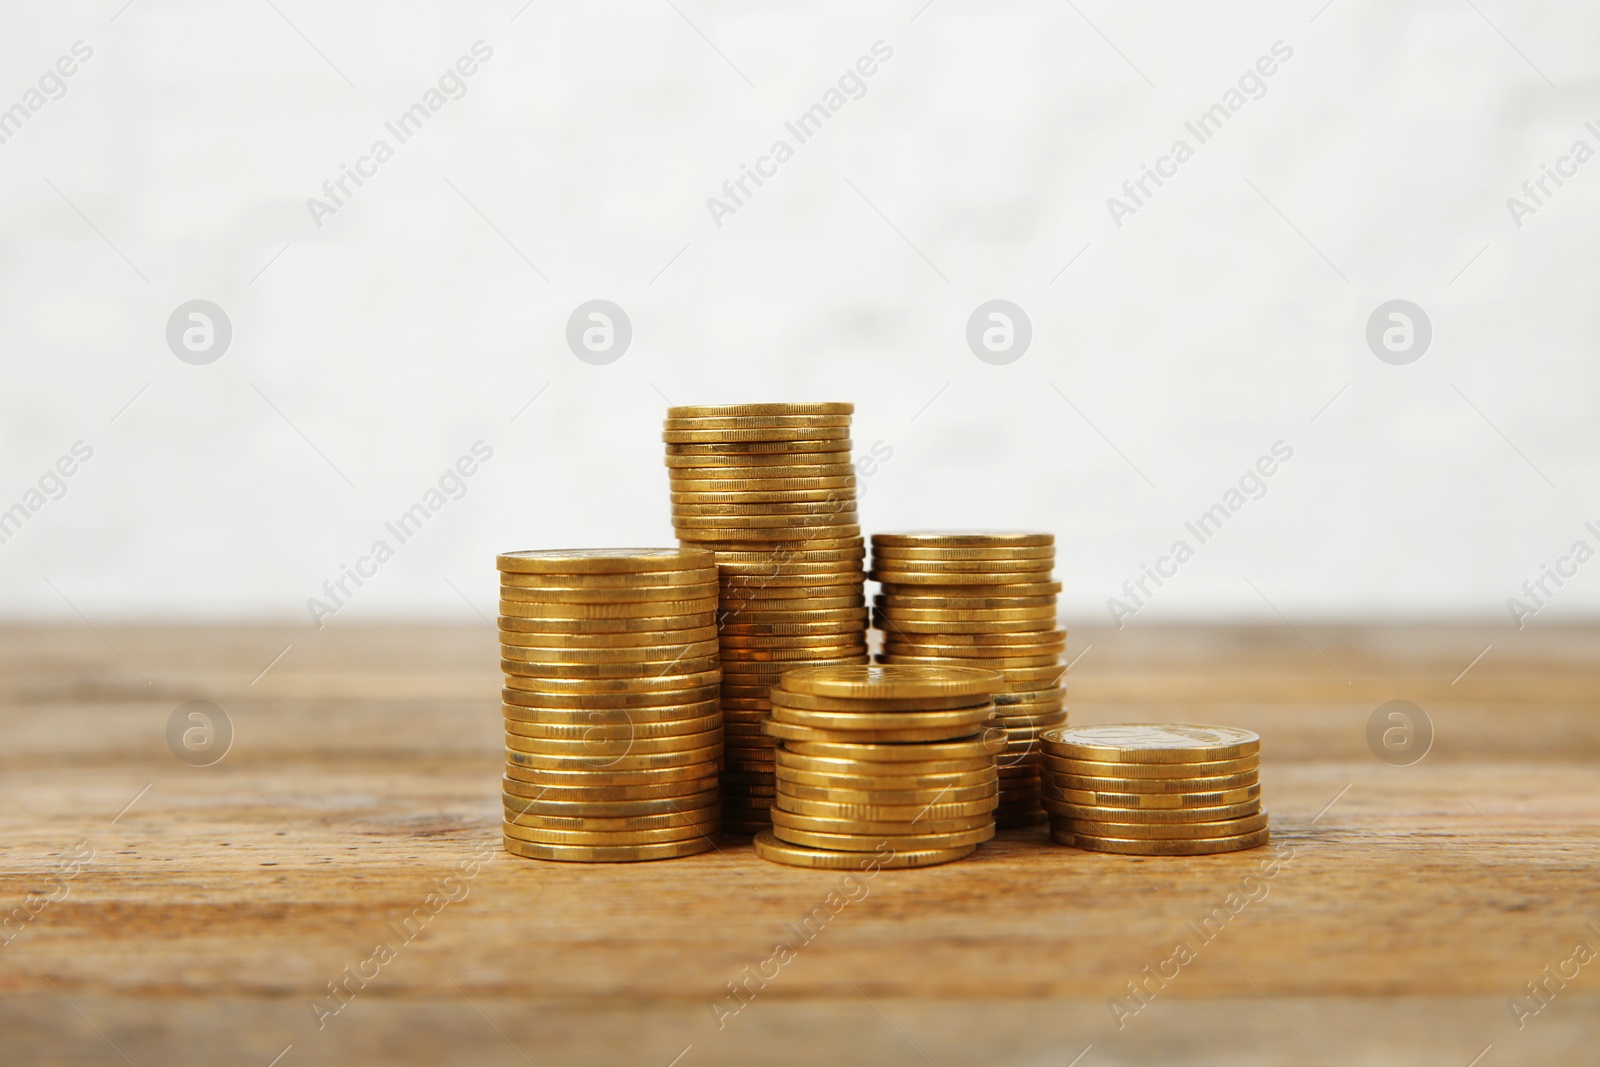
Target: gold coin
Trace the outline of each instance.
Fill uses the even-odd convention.
[[[503,641],[511,634],[539,635],[539,640],[576,638],[598,640],[612,635],[629,641],[640,635],[658,636],[715,625],[716,616],[714,608],[688,615],[669,618],[629,618],[576,620],[568,619],[546,619],[500,616],[496,621]]]
[[[769,550],[764,549],[716,552],[719,570],[726,566],[762,565],[779,566],[790,564],[819,563],[834,563],[842,561],[861,562],[864,558],[864,549],[859,546],[850,546],[828,549],[812,549],[803,545]]]
[[[1011,633],[939,635],[911,634],[906,635],[888,634],[886,640],[909,646],[948,647],[973,650],[973,654],[985,654],[985,650],[993,648],[1002,650],[994,654],[1031,654],[1029,650],[1048,646],[1058,651],[1065,645],[1067,634],[1065,630],[1044,630]],[[1016,652],[1007,651],[1013,648],[1020,650]]]
[[[689,840],[709,835],[714,838],[721,821],[720,815],[702,824],[645,830],[619,831],[581,831],[535,827],[507,820],[501,825],[505,837],[527,842],[560,845],[593,846],[625,846],[646,845]]]
[[[1270,836],[1269,828],[1263,828],[1254,832],[1237,836],[1183,840],[1124,839],[1100,837],[1052,829],[1051,836],[1056,842],[1087,850],[1146,856],[1190,856],[1216,854],[1254,848],[1268,843]]]
[[[636,708],[614,707],[582,708],[534,708],[502,704],[503,715],[507,728],[547,729],[567,732],[614,729],[618,731],[655,731],[659,736],[681,731],[682,724],[720,715],[719,702],[714,698],[689,704]]]
[[[1044,740],[1046,751],[1054,756],[1099,762],[1162,763],[1227,760],[1253,755],[1259,752],[1260,738],[1255,732],[1231,727],[1180,724],[1144,724],[1140,723],[1068,727],[1046,734]]]
[[[934,577],[953,576],[952,583],[966,583],[971,576],[984,576],[988,582],[1009,582],[1014,574],[1048,573],[1053,564],[1052,558],[954,560],[913,559],[888,557],[874,548],[873,559],[874,569],[890,573],[907,573]]]
[[[666,429],[773,428],[821,426],[849,426],[851,421],[848,413],[823,414],[790,412],[779,414],[700,415],[669,415],[664,424]]]
[[[1178,778],[1143,778],[1087,777],[1079,775],[1051,772],[1051,781],[1059,788],[1092,792],[1161,794],[1166,793],[1201,793],[1235,789],[1259,783],[1259,773],[1256,768],[1246,771],[1227,775]]]
[[[643,752],[620,755],[604,755],[575,752],[564,754],[525,751],[507,746],[504,751],[508,773],[516,773],[520,780],[570,786],[644,784],[653,780],[652,775],[683,778],[704,774],[708,766],[714,766],[723,756],[723,742],[719,731],[714,740],[694,749]],[[1161,799],[1184,795],[1141,795]],[[536,777],[530,777],[522,772],[533,772]]]
[[[974,695],[988,696],[994,692],[998,679],[990,672],[965,667],[930,667],[864,666],[860,667],[826,668],[819,667],[799,669],[785,676],[785,689],[791,692],[820,696],[865,699],[890,699]]]
[[[1200,761],[1177,763],[1128,763],[1065,759],[1046,752],[1043,756],[1043,765],[1051,770],[1062,774],[1092,777],[1100,776],[1124,780],[1139,779],[1163,781],[1182,781],[1192,778],[1205,778],[1226,776],[1259,771],[1259,755],[1251,755],[1232,760]]]
[[[914,742],[931,742],[970,738],[979,734],[979,730],[969,726],[961,725],[933,728],[870,730],[844,730],[822,729],[768,720],[761,725],[767,735],[786,740],[800,741],[863,743]]]
[[[1253,799],[1235,804],[1215,807],[1178,809],[1166,808],[1127,808],[1073,804],[1044,797],[1041,805],[1054,815],[1077,821],[1159,823],[1205,822],[1240,818],[1258,813],[1260,809],[1259,799]]]
[[[821,524],[809,517],[801,521],[791,521],[778,525],[755,526],[747,525],[736,527],[724,524],[714,526],[693,524],[699,520],[687,520],[674,524],[676,534],[685,541],[697,541],[704,544],[743,545],[761,545],[786,543],[798,546],[820,540],[841,540],[860,531],[855,517],[845,517],[835,521],[835,517],[829,516]]]
[[[559,816],[525,812],[519,808],[509,806],[504,809],[504,820],[515,825],[537,829],[594,832],[623,832],[656,830],[677,827],[693,827],[716,823],[721,814],[720,803],[713,802],[690,810],[674,811],[659,814],[605,817],[581,816]]]
[[[995,809],[996,797],[986,797],[969,801],[908,805],[895,805],[813,800],[784,795],[775,798],[773,810],[781,810],[804,816],[872,822],[885,822],[916,826],[951,820],[986,816]]]
[[[668,459],[685,456],[726,458],[741,455],[781,455],[787,458],[799,454],[813,454],[834,457],[850,453],[854,442],[848,437],[822,439],[816,438],[768,441],[763,440],[694,442],[667,442],[664,447]]]
[[[576,605],[607,606],[617,604],[642,604],[675,603],[717,595],[718,581],[714,578],[701,584],[695,585],[606,590],[598,592],[587,590],[554,590],[502,585],[500,592],[500,600],[527,604]]]
[[[714,654],[663,663],[638,663],[564,664],[530,663],[515,659],[501,660],[501,669],[506,675],[521,678],[576,680],[626,680],[657,677],[669,671],[673,673],[696,673],[714,670],[721,664],[718,655]]]
[[[1063,803],[1110,808],[1149,809],[1181,809],[1221,807],[1258,799],[1261,791],[1258,783],[1226,790],[1219,790],[1202,793],[1112,793],[1064,788],[1052,780],[1045,780],[1042,784],[1043,795]]]
[[[736,519],[765,516],[777,518],[809,518],[815,516],[836,516],[857,511],[854,493],[842,494],[835,493],[816,500],[771,501],[763,502],[672,502],[673,521],[717,518]],[[773,525],[789,525],[788,521]]]
[[[989,721],[993,713],[993,705],[982,705],[976,708],[921,712],[917,711],[878,713],[815,711],[789,708],[775,704],[770,713],[774,722],[833,731],[869,731],[935,729],[954,728],[974,732]]]
[[[861,583],[865,581],[859,560],[843,560],[813,563],[731,563],[723,565],[719,586],[760,586],[763,582],[777,579],[820,578],[824,580],[810,583],[832,585]],[[836,575],[840,576],[830,582],[825,579]],[[797,582],[785,584],[807,584]]]
[[[802,529],[800,539],[768,540],[747,537],[733,542],[698,537],[685,539],[718,555],[747,555],[753,552],[769,553],[779,558],[785,558],[790,555],[799,556],[805,553],[851,550],[859,548],[860,536],[836,537],[833,529]]]
[[[1065,699],[1067,692],[1064,686],[1053,686],[1043,689],[996,694],[995,698],[997,705],[1005,705],[1001,709],[1002,713],[1010,713],[1010,709],[1023,714],[1036,710],[1032,705],[1056,704]]]
[[[875,561],[869,575],[873,580],[892,586],[963,587],[976,587],[995,586],[997,578],[1001,578],[1009,585],[1047,585],[1053,583],[1049,570],[1009,571],[1001,575],[952,571],[933,572],[913,570],[890,565],[893,561]],[[1023,594],[991,592],[982,595],[1023,595]],[[955,592],[941,595],[975,595],[970,593]]]
[[[996,768],[992,765],[977,771],[941,774],[870,776],[865,774],[821,773],[793,769],[778,761],[773,772],[781,789],[791,784],[821,788],[855,790],[869,792],[888,790],[901,792],[928,789],[938,790],[948,788],[952,790],[977,787],[997,782]]]
[[[1054,534],[1046,532],[1001,530],[927,530],[923,531],[894,531],[873,534],[874,546],[910,548],[933,548],[956,547],[991,548],[1003,546],[1034,547],[1052,546],[1055,542]]]
[[[547,718],[552,721],[649,721],[704,713],[701,709],[709,701],[714,708],[719,692],[718,685],[706,685],[691,690],[654,693],[549,694],[510,689],[502,689],[503,710],[507,715],[525,718]],[[601,719],[602,715],[613,715],[614,719]],[[523,714],[517,715],[516,709],[523,709]]]
[[[667,408],[667,417],[672,419],[685,418],[717,418],[783,416],[841,416],[853,414],[854,406],[852,402],[763,402],[761,403],[725,405],[678,405]]]
[[[884,655],[921,657],[956,661],[960,664],[989,670],[987,664],[1012,659],[1049,659],[1058,663],[1064,650],[1058,646],[1041,645],[1037,646],[1008,645],[974,646],[920,644],[905,641],[901,635],[889,634],[883,642],[882,651]],[[1052,665],[1041,663],[1034,665]]]
[[[809,756],[779,748],[776,757],[778,765],[801,771],[825,774],[857,774],[875,777],[910,777],[933,774],[964,774],[992,770],[995,765],[993,755],[987,752],[977,756],[960,759],[910,761],[906,760],[873,761],[862,758],[842,758]]]
[[[675,512],[671,517],[673,527],[687,531],[724,531],[730,534],[753,529],[823,527],[855,528],[859,517],[853,508],[840,511],[831,508],[815,513],[785,513],[777,514],[764,511],[746,514],[727,514],[687,515]]]
[[[547,589],[565,592],[593,591],[603,595],[613,591],[641,588],[658,589],[701,584],[716,580],[717,568],[713,559],[700,566],[677,570],[665,571],[588,574],[564,574],[499,571],[500,586],[534,589]]]
[[[1099,837],[1128,839],[1173,840],[1237,836],[1259,831],[1268,825],[1268,813],[1263,812],[1234,819],[1192,823],[1151,823],[1095,822],[1058,818],[1054,822],[1058,829]]]
[[[856,471],[848,455],[839,453],[780,455],[667,456],[669,484],[673,486],[689,482],[772,481],[815,478],[838,479],[855,479]]]
[[[686,644],[666,643],[652,646],[616,647],[592,649],[553,648],[524,645],[502,645],[501,658],[525,663],[564,664],[659,664],[663,662],[673,662],[686,657],[692,659],[717,653],[719,649],[718,636],[713,629],[709,638]]]
[[[849,439],[850,429],[848,421],[841,425],[814,425],[762,427],[667,428],[662,431],[662,440],[670,445],[720,444],[763,445],[782,443],[822,444]],[[821,451],[826,449],[814,448],[810,451]],[[758,449],[762,451],[777,451],[774,449]]]
[[[509,837],[502,839],[505,852],[526,858],[561,861],[584,862],[635,862],[689,856],[715,848],[713,836],[656,844],[621,846],[589,846],[544,844],[524,841]]]
[[[976,850],[977,844],[948,848],[895,850],[886,842],[867,852],[849,852],[806,848],[789,844],[776,838],[768,828],[755,835],[753,842],[756,854],[761,858],[783,865],[814,869],[851,870],[902,869],[932,866],[964,858]]]
[[[665,816],[672,814],[683,816],[695,816],[708,806],[719,802],[717,787],[714,781],[710,788],[679,795],[654,795],[648,798],[616,801],[566,801],[540,798],[538,787],[532,787],[535,792],[530,797],[509,792],[502,794],[505,811],[515,814],[576,819],[603,818],[631,818]],[[523,788],[520,783],[509,783]]]
[[[772,834],[781,841],[797,846],[845,852],[872,853],[886,838],[895,851],[973,846],[993,838],[995,831],[992,821],[977,829],[940,834],[925,834],[869,835],[822,833],[781,825],[775,819]]]
[[[856,835],[871,834],[898,836],[913,834],[944,834],[975,830],[993,825],[993,817],[989,812],[963,818],[936,821],[924,819],[914,823],[907,821],[872,821],[856,819],[843,819],[803,815],[772,807],[770,819],[774,826],[821,833],[835,833]]]
[[[502,777],[502,791],[508,797],[543,803],[583,804],[590,802],[604,803],[648,801],[696,797],[716,792],[718,775],[711,773],[698,777],[619,785],[561,786],[544,782],[528,781],[512,776],[509,769]],[[701,806],[705,801],[680,803],[681,807]],[[597,809],[589,814],[609,814]]]
[[[877,656],[877,662],[886,664],[972,666],[995,671],[1050,665],[1057,660],[1058,656],[992,658],[977,662],[970,658],[887,653]]]
[[[636,573],[705,569],[715,562],[702,551],[694,548],[675,548],[613,548],[517,551],[499,554],[496,559],[498,570],[522,573],[545,573],[566,575]]]
[[[1029,559],[1055,559],[1055,546],[985,546],[909,547],[882,544],[874,534],[873,551],[875,558],[925,562],[933,564],[961,561],[1011,561]]]
[[[808,623],[759,623],[755,624],[730,622],[722,626],[719,633],[719,639],[778,638],[865,634],[864,620],[840,620],[832,622]]]
[[[504,725],[507,734],[520,738],[556,741],[598,743],[619,740],[681,738],[716,730],[720,734],[724,722],[722,714],[717,713],[691,718],[678,718],[655,722],[592,723],[588,722],[578,723],[539,721],[525,721],[519,718],[507,718]]]
[[[1055,595],[1062,592],[1062,583],[1056,581],[1010,582],[1003,584],[986,583],[948,584],[921,582],[914,584],[902,584],[892,581],[879,581],[881,592],[885,595],[903,596],[984,597],[1025,597]]]
[[[721,618],[724,632],[729,626],[752,627],[760,626],[832,623],[850,623],[863,632],[866,628],[867,610],[859,605],[859,596],[806,600],[774,602],[749,600],[745,601],[726,601]],[[778,603],[791,604],[796,606],[779,608]]]
[[[920,622],[946,622],[1016,621],[1041,619],[1054,620],[1057,609],[1053,606],[1045,607],[986,609],[946,609],[930,608],[878,609],[874,613],[898,623],[907,621]]]
[[[802,474],[797,476],[771,475],[764,472],[762,477],[738,476],[716,477],[675,477],[671,479],[671,493],[676,494],[710,493],[721,494],[758,494],[774,492],[855,490],[857,483],[855,476],[848,473],[833,475]]]
[[[864,594],[864,572],[845,570],[832,570],[816,574],[753,575],[749,576],[727,575],[718,582],[719,592],[725,600],[733,597],[789,599]]]
[[[891,762],[907,762],[914,763],[991,758],[996,750],[995,744],[987,737],[980,737],[956,741],[899,744],[790,741],[784,743],[783,751],[796,757],[839,760],[858,758],[876,763]]]
[[[872,713],[914,711],[933,711],[980,707],[990,702],[983,694],[897,698],[851,697],[819,696],[793,691],[786,687],[771,698],[787,707],[804,710]]]
[[[899,616],[889,617],[880,612],[874,612],[872,618],[874,627],[887,633],[903,634],[924,633],[945,635],[967,633],[1012,633],[1026,630],[1030,627],[1048,628],[1055,623],[1054,617],[1043,617],[1032,620],[943,620],[929,621],[907,618]]]
[[[589,620],[656,618],[673,618],[713,611],[717,608],[717,596],[706,594],[690,600],[658,601],[609,604],[562,604],[533,601],[499,599],[499,613],[505,617],[568,621],[569,628],[583,629],[583,623]]]
[[[725,651],[733,650],[793,649],[826,647],[832,645],[861,645],[866,643],[865,628],[850,621],[828,624],[832,628],[819,632],[777,633],[728,633],[725,628],[719,635],[720,648]]]
[[[902,594],[880,594],[874,597],[874,606],[890,614],[903,610],[943,610],[953,611],[1056,608],[1059,599],[1054,596],[1010,597],[993,597],[977,596],[965,597],[931,596],[922,597]]]
[[[1007,688],[1013,690],[1020,685],[1025,685],[1029,691],[1034,691],[1039,687],[1056,687],[1067,671],[1066,664],[1057,664],[1038,667],[996,667],[983,669],[991,669],[1007,683]]]
[[[508,731],[505,746],[517,752],[570,757],[593,757],[600,765],[615,757],[674,752],[720,746],[723,740],[721,722],[697,733],[646,737],[601,738],[597,737],[560,738],[528,737]]]
[[[505,678],[506,688],[522,692],[532,692],[557,695],[596,694],[618,694],[637,695],[696,689],[705,686],[717,684],[722,676],[720,670],[712,669],[684,674],[659,675],[643,678],[597,679],[537,678],[509,676]]]
[[[816,786],[785,781],[779,788],[780,794],[798,799],[827,800],[838,802],[898,806],[941,803],[952,803],[996,797],[998,793],[998,784],[993,782],[969,786],[896,790],[875,788],[865,789],[853,789],[829,786]]]

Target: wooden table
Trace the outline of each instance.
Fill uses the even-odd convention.
[[[1276,849],[1197,859],[1129,859],[1053,847],[1040,831],[1007,831],[969,860],[926,871],[882,872],[832,915],[825,907],[842,876],[766,865],[742,843],[686,860],[612,867],[533,863],[498,853],[499,716],[493,630],[475,629],[57,629],[3,633],[0,907],[12,914],[0,951],[0,1062],[7,1064],[645,1064],[1173,1064],[1493,1065],[1600,1062],[1600,959],[1550,981],[1538,1014],[1524,984],[1567,969],[1579,941],[1600,949],[1600,628],[1158,629],[1072,632],[1074,721],[1167,720],[1227,722],[1259,730]],[[236,731],[228,756],[209,768],[180,763],[164,739],[173,708],[198,697],[221,705]],[[1413,700],[1430,715],[1436,740],[1420,763],[1391,767],[1370,752],[1365,731],[1374,708],[1391,699]],[[795,955],[742,1003],[727,994],[784,941]],[[1196,944],[1195,958],[1158,986],[1152,979],[1181,938]],[[1148,1001],[1118,1023],[1109,1004],[1143,981]],[[804,944],[795,930],[820,907],[828,921]],[[1530,1007],[1519,1028],[1508,1003],[1520,995]],[[1208,941],[1191,930],[1221,907]]]

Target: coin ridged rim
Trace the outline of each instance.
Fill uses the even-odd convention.
[[[757,402],[748,403],[713,405],[674,405],[668,407],[666,417],[670,419],[689,418],[715,418],[753,416],[840,416],[854,414],[854,402]]]
[[[719,802],[718,787],[714,780],[712,786],[697,791],[664,795],[660,793],[645,798],[604,801],[596,800],[573,801],[522,796],[502,789],[502,803],[506,810],[524,814],[569,818],[615,818],[692,813]],[[523,783],[510,783],[516,787],[527,788]]]
[[[988,752],[957,759],[893,760],[869,760],[857,757],[817,757],[795,752],[780,746],[776,751],[777,765],[814,773],[863,775],[870,777],[912,777],[929,774],[955,774],[970,773],[995,768],[994,755]]]
[[[668,457],[681,456],[784,455],[804,454],[827,455],[847,454],[853,450],[853,439],[847,437],[809,438],[786,440],[757,440],[682,442],[665,442],[664,447]]]
[[[903,792],[927,789],[932,790],[973,788],[999,781],[993,764],[979,770],[938,774],[873,776],[827,772],[813,772],[793,769],[778,761],[774,767],[774,778],[781,790],[793,785],[828,789],[874,792],[880,790]]]
[[[1262,812],[1234,819],[1202,822],[1156,823],[1095,822],[1052,816],[1052,827],[1075,833],[1083,833],[1094,837],[1164,840],[1236,836],[1254,832],[1268,826],[1268,812]]]
[[[993,714],[993,705],[982,705],[976,708],[926,712],[910,711],[883,713],[816,711],[797,709],[774,705],[770,713],[772,722],[835,731],[886,731],[958,728],[977,729],[989,722]]]
[[[1056,756],[1046,751],[1043,755],[1043,765],[1052,773],[1090,777],[1099,776],[1125,779],[1132,778],[1181,781],[1193,777],[1217,777],[1259,770],[1259,756],[1254,754],[1229,760],[1207,761],[1189,761],[1178,763],[1137,763],[1079,760]]]
[[[822,729],[777,722],[769,719],[761,725],[766,734],[784,740],[861,743],[930,742],[965,739],[981,734],[981,730],[964,725],[936,728],[877,730],[844,730]]]
[[[593,591],[587,590],[555,590],[502,584],[499,593],[499,600],[523,603],[543,603],[566,606],[602,606],[692,600],[717,595],[719,578],[713,577],[706,581],[693,585],[624,588]]]
[[[562,651],[638,650],[659,647],[679,647],[683,645],[717,640],[718,626],[713,622],[704,626],[677,630],[646,630],[621,633],[579,634],[543,632],[535,633],[501,630],[497,634],[502,648],[511,647],[535,650]]]
[[[997,797],[999,791],[997,781],[974,785],[915,789],[852,788],[828,786],[817,786],[780,780],[778,794],[799,799],[827,800],[888,806],[901,806],[942,802],[953,803]]]
[[[935,634],[885,635],[885,641],[892,640],[909,644],[953,645],[980,649],[999,646],[1033,647],[1044,644],[1066,644],[1068,634],[1065,628],[1047,631],[1027,631],[1014,634],[976,634],[943,636]]]
[[[813,816],[798,814],[775,806],[770,809],[772,825],[824,833],[846,833],[902,836],[916,832],[931,834],[948,833],[974,830],[994,823],[993,814],[988,812],[963,818],[935,821],[926,819],[915,821],[874,821]]]
[[[1260,811],[1260,799],[1256,798],[1236,804],[1209,808],[1120,808],[1071,804],[1057,801],[1044,797],[1041,805],[1054,815],[1078,821],[1112,822],[1189,823],[1222,821],[1255,814]]]
[[[1056,550],[1054,545],[1028,546],[903,546],[882,544],[875,534],[872,546],[875,558],[905,560],[936,563],[964,561],[1010,561],[1028,559],[1055,559]]]
[[[1183,839],[1115,839],[1055,830],[1051,831],[1052,841],[1085,850],[1129,855],[1152,856],[1191,856],[1220,854],[1251,849],[1267,844],[1270,840],[1270,828],[1265,827],[1251,833],[1232,837]]]
[[[868,573],[872,580],[888,585],[908,586],[971,587],[1006,585],[1042,586],[1054,583],[1049,570],[1034,570],[996,573],[951,571],[932,572],[884,567],[875,559]]]
[[[784,687],[787,691],[818,696],[900,699],[923,696],[991,695],[1000,681],[992,672],[966,667],[940,667],[936,668],[868,666],[848,669],[808,668],[798,670],[785,677]]]
[[[1257,783],[1225,790],[1217,790],[1205,793],[1189,792],[1154,793],[1111,793],[1062,788],[1051,780],[1042,780],[1042,796],[1065,804],[1133,810],[1188,810],[1222,807],[1259,799],[1262,787]]]
[[[703,569],[714,563],[701,549],[681,546],[675,547],[520,550],[497,554],[497,569],[519,573],[543,573],[571,575],[633,573]]]
[[[903,869],[933,866],[962,859],[976,851],[976,844],[956,848],[898,851],[892,851],[886,855],[881,851],[859,852],[840,852],[803,848],[778,840],[771,829],[764,829],[754,837],[753,844],[757,857],[782,865],[814,869]]]
[[[1052,768],[1047,773],[1051,782],[1059,789],[1106,793],[1135,793],[1154,794],[1219,792],[1259,784],[1259,770],[1255,768],[1226,775],[1173,778],[1169,777],[1155,778],[1090,777],[1058,771]]]
[[[637,862],[691,856],[715,848],[715,834],[708,837],[699,837],[690,840],[653,845],[615,846],[567,846],[538,844],[503,837],[502,846],[507,853],[525,858],[558,861],[598,863],[607,862]]]
[[[530,740],[569,740],[608,741],[635,738],[643,740],[689,736],[714,730],[721,732],[725,720],[721,711],[690,718],[672,718],[649,722],[601,723],[569,723],[506,718],[503,727],[507,735]]]
[[[773,835],[779,840],[793,845],[839,852],[854,851],[865,853],[874,852],[886,836],[896,850],[951,848],[980,844],[993,838],[996,830],[992,820],[979,828],[969,830],[934,834],[858,835],[819,832],[801,829],[781,824],[774,820]]]
[[[647,845],[688,840],[709,835],[715,837],[722,820],[720,814],[704,823],[643,830],[618,830],[584,831],[530,826],[508,820],[502,822],[502,832],[505,837],[528,843],[562,845],[615,847]]]
[[[823,696],[793,691],[786,687],[773,693],[768,703],[800,710],[863,713],[946,711],[977,708],[992,702],[982,694],[960,694],[947,696],[889,697],[843,697]]]
[[[568,681],[624,681],[652,679],[666,672],[707,672],[720,667],[719,654],[714,653],[671,661],[607,663],[535,663],[514,659],[501,659],[500,664],[504,676],[520,679],[538,679]]]
[[[937,584],[929,583],[903,583],[873,579],[879,582],[881,592],[885,595],[907,596],[1000,597],[1059,595],[1065,586],[1059,581],[1006,583],[985,583],[981,582]]]
[[[784,741],[782,750],[800,757],[843,759],[861,758],[873,762],[922,762],[993,756],[996,750],[994,742],[983,734],[971,739],[955,741],[899,743],[875,743]]]
[[[517,825],[537,828],[576,831],[626,831],[649,830],[680,826],[697,826],[720,819],[721,811],[720,802],[715,801],[693,809],[645,815],[611,816],[562,816],[523,812],[509,807],[503,807],[503,820]]]
[[[1039,531],[949,529],[939,530],[888,531],[873,533],[873,544],[889,547],[952,547],[1049,546],[1055,544],[1055,533]]]
[[[571,717],[584,713],[606,712],[619,714],[648,713],[662,717],[696,714],[690,710],[719,698],[719,685],[715,683],[689,689],[647,693],[577,693],[551,694],[502,687],[501,696],[503,709],[508,716],[513,708],[520,708],[530,713],[552,712]]]
[[[1165,763],[1229,760],[1258,754],[1260,749],[1260,736],[1253,731],[1235,727],[1174,723],[1128,723],[1072,726],[1046,734],[1043,740],[1048,753],[1061,757],[1096,762]]]
[[[617,785],[566,786],[512,777],[507,770],[502,773],[501,786],[503,796],[522,800],[549,803],[581,804],[673,800],[715,793],[719,781],[715,769],[704,770],[699,777],[667,779],[642,783],[628,783]]]
[[[714,747],[722,748],[724,737],[721,721],[693,733],[644,736],[592,737],[560,737],[528,736],[507,730],[504,746],[516,752],[537,755],[563,756],[571,760],[592,757],[603,767],[606,761],[616,757],[670,753]]]
[[[501,659],[529,664],[564,665],[661,665],[718,653],[721,635],[713,631],[712,636],[688,643],[576,649],[501,643]]]
[[[717,612],[714,608],[674,617],[661,618],[651,617],[596,619],[551,619],[500,615],[495,622],[500,633],[552,635],[556,637],[595,638],[610,634],[667,634],[715,625]]]

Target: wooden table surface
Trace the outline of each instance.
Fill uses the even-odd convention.
[[[1074,630],[1069,653],[1073,721],[1176,720],[1237,724],[1262,733],[1262,780],[1276,846],[1226,857],[1130,859],[1053,847],[1041,831],[1005,831],[970,860],[924,871],[882,872],[845,896],[841,875],[766,865],[743,843],[685,860],[621,866],[544,865],[499,853],[497,660],[490,628],[0,630],[0,851],[0,1064],[207,1064],[785,1064],[1441,1064],[1600,1063],[1600,629],[1479,627]],[[168,716],[189,699],[214,700],[234,724],[232,750],[214,767],[185,766],[166,744]],[[1388,766],[1367,747],[1368,716],[1394,698],[1416,702],[1433,722],[1433,748],[1413,766]],[[1148,980],[1183,940],[1194,954],[1170,979]],[[745,1002],[728,998],[728,985],[766,966]],[[795,930],[820,908],[828,921],[806,942]],[[782,967],[766,963],[782,941],[794,950]],[[1145,1003],[1126,998],[1128,982],[1145,982]],[[1204,941],[1192,930],[1222,908]]]

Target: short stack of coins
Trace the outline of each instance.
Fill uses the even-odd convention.
[[[1001,679],[975,667],[861,666],[806,667],[787,671],[771,696],[771,717],[764,728],[780,742],[776,756],[776,801],[771,813],[772,827],[754,837],[757,856],[786,865],[829,869],[904,868],[929,866],[964,858],[994,834],[993,810],[1000,794],[994,756],[999,743],[991,728],[994,706],[991,698]]]
[[[769,825],[774,795],[775,740],[761,732],[770,690],[785,668],[808,664],[857,664],[867,662],[862,538],[857,516],[855,471],[851,461],[850,421],[854,406],[847,403],[768,403],[669,408],[664,430],[674,526],[681,544],[713,551],[720,572],[719,634],[727,750],[723,778],[724,828],[729,833],[752,834]]]
[[[1054,841],[1083,849],[1132,855],[1203,855],[1248,849],[1268,843],[1268,815],[1260,809],[1259,736],[1251,731],[1229,727],[1177,724],[1123,724],[1073,727],[1045,732],[1043,739],[1044,804],[1050,814],[1050,833]]]
[[[1053,579],[1054,535],[1030,532],[931,531],[874,534],[871,577],[883,587],[875,601],[874,624],[883,634],[882,664],[966,665],[996,671],[1005,681],[996,697],[999,724],[1010,742],[999,758],[1001,792],[995,820],[1001,828],[1034,825],[1047,817],[1040,804],[1039,736],[1067,721],[1062,661],[1067,633],[1058,627],[1056,598],[1062,586]]]
[[[690,855],[710,849],[721,826],[718,779],[723,749],[723,728],[718,701],[720,673],[715,621],[718,588],[712,554],[691,548],[516,551],[496,557],[501,578],[500,629],[507,764],[503,785],[505,851],[529,858],[591,862],[638,861]]]

